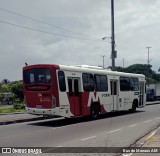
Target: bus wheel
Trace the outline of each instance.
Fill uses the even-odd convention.
[[[97,119],[99,117],[100,111],[99,106],[97,104],[93,104],[95,105],[92,105],[90,114],[92,119]]]
[[[132,109],[128,110],[131,112],[135,112],[136,111],[137,103],[138,102],[134,101],[133,100]]]

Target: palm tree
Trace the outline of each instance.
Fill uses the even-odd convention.
[[[8,84],[10,81],[7,79],[3,79],[1,83],[4,84]]]

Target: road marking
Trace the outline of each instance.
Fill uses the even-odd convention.
[[[61,146],[56,146],[59,147],[63,147]]]
[[[130,128],[138,125],[139,124],[134,124],[127,127],[131,127]]]
[[[60,127],[52,128],[53,129],[58,129],[68,127],[73,126],[75,124],[71,125],[61,126]]]
[[[116,132],[121,130],[123,129],[118,129],[111,131],[107,132],[107,133],[111,133]]]
[[[154,118],[157,119],[155,120],[160,119],[160,117]]]
[[[157,131],[156,129],[152,134],[148,136],[146,140],[150,139]]]
[[[94,138],[97,136],[92,136],[87,138],[81,139],[83,141]]]
[[[144,123],[147,123],[153,120],[146,120],[148,121],[144,121]]]
[[[57,127],[55,128],[51,128],[54,129],[58,129],[63,127]]]
[[[131,156],[132,154],[133,153],[127,154],[123,153],[122,156]]]

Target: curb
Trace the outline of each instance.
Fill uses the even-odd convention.
[[[147,142],[147,141],[153,137],[154,137],[154,136],[157,132],[159,128],[158,126],[157,128],[153,130],[144,136],[139,140],[136,142],[140,142],[137,144],[139,146],[135,146],[140,148],[143,147]],[[141,153],[127,153],[127,156],[131,156],[138,155]],[[149,153],[152,154],[154,153]],[[143,152],[142,154],[144,154]]]
[[[0,117],[2,115],[8,115],[21,114],[26,114],[26,112],[16,112],[12,113],[0,113]]]
[[[156,102],[152,102],[154,103],[149,102],[148,104],[146,101],[146,105],[153,105],[160,104],[160,101]]]
[[[35,121],[40,120],[49,119],[49,117],[39,117],[35,118],[31,118],[25,119],[21,119],[10,121],[4,121],[0,122],[0,125],[4,125],[13,124],[25,122],[31,121]]]

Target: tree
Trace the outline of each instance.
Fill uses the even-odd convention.
[[[7,79],[3,79],[1,83],[4,84],[8,84],[10,81]]]
[[[23,101],[24,98],[23,91],[22,81],[16,81],[18,82],[14,82],[13,85],[12,83],[10,87],[12,92],[13,93],[14,93],[16,97],[17,98],[21,101]]]
[[[10,91],[9,86],[6,84],[2,84],[1,87],[0,93],[1,91],[1,93],[8,92]]]
[[[120,72],[135,73],[139,74],[143,74],[145,75],[147,79],[147,83],[155,83],[160,82],[160,74],[158,74],[150,68],[152,68],[152,65],[144,64],[134,64],[130,66],[125,68],[119,67],[115,67],[115,70]],[[159,70],[160,72],[160,67]]]

